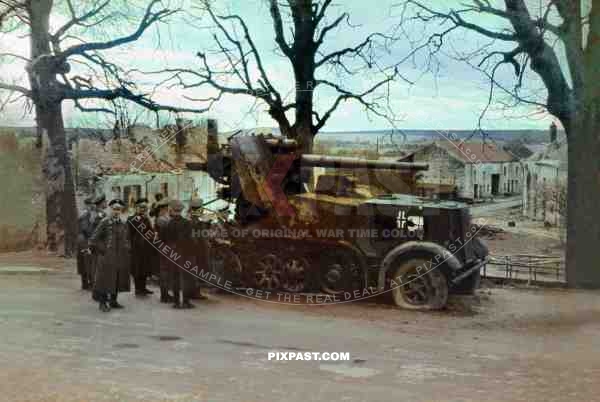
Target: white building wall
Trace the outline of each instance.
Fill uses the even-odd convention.
[[[172,199],[177,198],[187,204],[192,198],[201,198],[206,201],[216,197],[217,184],[211,179],[207,173],[200,171],[185,171],[180,174],[168,173],[121,174],[106,176],[100,187],[106,196],[108,201],[114,198],[119,198],[127,202],[130,200],[124,200],[126,187],[135,188],[136,185],[140,190],[139,197],[147,198],[152,203],[156,194],[163,193],[166,187],[167,192],[166,196]]]

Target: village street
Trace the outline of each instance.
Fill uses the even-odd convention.
[[[491,203],[487,203],[479,205],[476,204],[470,207],[470,210],[473,217],[484,217],[492,215],[496,212],[518,207],[522,206],[522,196],[511,196],[513,197],[501,198]]]
[[[128,293],[121,298],[126,309],[103,314],[79,287],[72,264],[42,275],[13,267],[0,276],[0,401],[338,401],[597,401],[600,372],[600,294],[559,290],[485,288],[475,297],[452,300],[448,311],[433,313],[415,313],[372,302],[322,306],[283,306],[226,295],[211,295],[209,302],[196,302],[197,309],[179,312],[159,303],[157,297],[137,299]],[[268,361],[268,352],[349,352],[350,362]],[[0,273],[8,266],[0,260]]]

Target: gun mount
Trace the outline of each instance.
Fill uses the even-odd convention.
[[[268,208],[272,201],[272,194],[278,190],[270,187],[280,185],[287,196],[308,192],[308,188],[315,187],[317,192],[325,194],[337,186],[336,194],[352,194],[351,188],[339,189],[344,184],[351,187],[353,183],[360,184],[360,176],[368,175],[368,170],[394,172],[394,180],[404,182],[407,193],[412,190],[417,172],[429,169],[425,163],[411,163],[388,160],[371,160],[355,157],[340,157],[311,154],[302,154],[296,141],[281,138],[258,136],[233,136],[229,138],[229,143],[220,149],[215,146],[215,140],[209,140],[207,171],[216,182],[223,185],[222,197],[234,201],[243,197],[243,203],[250,203],[262,209]],[[321,182],[311,183],[313,168],[325,168],[339,170],[335,173],[324,175]],[[371,178],[369,185],[381,181]],[[361,181],[368,182],[369,177]],[[380,178],[385,175],[375,174]],[[351,181],[349,176],[355,176]]]
[[[232,225],[244,228],[247,236],[230,238],[227,252],[217,246],[224,266],[231,260],[237,265],[222,272],[238,285],[293,292],[319,290],[335,295],[370,288],[379,292],[390,290],[396,304],[411,309],[439,309],[446,304],[449,291],[472,292],[478,284],[480,266],[486,262],[487,250],[481,241],[472,238],[468,207],[460,203],[427,200],[413,195],[418,173],[428,169],[428,164],[303,154],[295,141],[276,137],[240,135],[235,133],[224,146],[219,146],[215,133],[207,145],[207,165],[201,167],[221,186],[220,197],[236,205],[236,215]],[[424,274],[420,272],[422,265],[441,256],[445,257],[438,268]],[[408,280],[408,284],[391,285],[399,279]],[[322,169],[317,176],[314,169]]]

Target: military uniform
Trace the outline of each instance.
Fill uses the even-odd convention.
[[[185,263],[187,256],[191,255],[191,249],[192,229],[191,222],[180,214],[183,208],[183,204],[179,201],[175,200],[169,204],[170,208],[173,212],[166,228],[164,239],[167,245],[175,252],[185,257],[181,260],[181,264]],[[180,263],[169,260],[169,276],[174,298],[174,308],[189,308],[194,307],[190,302],[194,288],[194,283],[195,277],[177,264]]]
[[[209,272],[209,246],[207,238],[204,235],[210,227],[210,223],[206,222],[203,218],[203,203],[202,199],[194,199],[190,203],[191,241],[191,247],[189,259],[193,266],[198,266],[198,272]],[[207,283],[195,277],[194,283],[195,285],[192,298],[197,299],[207,299],[200,292],[200,287],[208,287]]]
[[[154,293],[146,288],[146,280],[152,273],[153,260],[154,254],[154,248],[151,242],[154,236],[146,237],[149,230],[152,230],[152,225],[148,217],[143,210],[138,209],[136,215],[129,217],[127,221],[130,233],[131,249],[131,267],[130,271],[134,281],[136,295],[142,296]],[[139,209],[145,207],[146,199],[141,199],[136,202],[136,205]]]
[[[79,248],[78,259],[78,271],[82,277],[82,288],[84,279],[88,289],[92,289],[95,279],[95,274],[97,263],[97,255],[92,251],[90,251],[90,240],[92,235],[102,220],[105,216],[103,209],[105,205],[105,195],[100,195],[90,200],[92,204],[79,219],[79,229],[78,244]]]
[[[100,223],[91,237],[90,244],[97,256],[97,266],[94,287],[94,292],[100,303],[100,307],[103,311],[110,310],[107,305],[110,300],[110,307],[116,308],[121,307],[117,302],[117,298],[118,292],[130,291],[130,245],[129,230],[127,224],[122,221],[120,217],[106,216]],[[118,200],[113,200],[110,205],[120,204],[122,209],[124,204]]]
[[[155,254],[158,259],[160,278],[160,302],[165,303],[170,302],[171,298],[168,293],[169,286],[169,279],[170,261],[161,253]],[[159,210],[167,207],[169,202],[165,199],[158,203],[156,212],[157,216],[154,227],[156,239],[165,243],[167,228],[170,218],[168,215],[159,215]],[[158,247],[163,243],[157,242]]]
[[[86,209],[81,215],[78,220],[78,235],[77,242],[78,246],[77,261],[77,271],[81,278],[81,288],[84,290],[90,290],[94,279],[90,275],[91,254],[89,253],[88,242],[93,232],[92,223],[93,225],[93,199],[90,197],[85,200]]]

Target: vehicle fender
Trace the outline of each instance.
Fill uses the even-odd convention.
[[[431,259],[432,267],[434,267],[442,264],[452,270],[455,271],[462,269],[462,265],[455,255],[442,246],[433,242],[415,241],[411,241],[399,245],[394,248],[386,255],[381,264],[378,276],[378,290],[382,292],[385,288],[385,281],[388,271],[393,267],[392,264],[403,256],[407,256],[415,253],[428,255]]]

